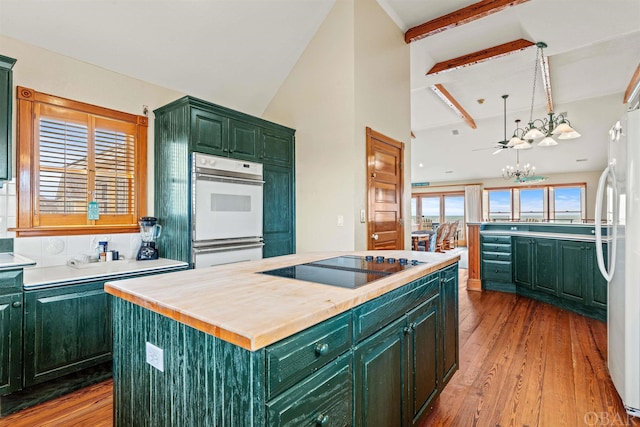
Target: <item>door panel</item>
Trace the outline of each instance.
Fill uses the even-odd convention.
[[[373,427],[377,426],[384,427],[403,426],[403,406],[402,408],[404,381],[403,376],[404,356],[403,328],[405,321],[404,317],[385,328],[358,346],[354,349],[355,388],[355,425],[360,426]]]
[[[404,144],[394,140],[367,128],[367,163],[368,185],[368,249],[378,250],[383,249],[404,249],[404,223],[402,207],[403,181],[403,166]]]

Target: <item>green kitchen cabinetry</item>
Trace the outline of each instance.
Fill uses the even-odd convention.
[[[11,146],[12,136],[12,102],[13,96],[12,73],[12,69],[17,60],[1,55],[0,56],[0,181],[11,179],[12,150]]]
[[[559,272],[560,280],[559,295],[564,298],[582,303],[585,302],[587,283],[593,275],[592,270],[588,267],[590,266],[587,252],[588,248],[593,243],[574,241],[563,241],[559,243]]]
[[[483,289],[490,290],[509,291],[514,292],[512,262],[512,251],[511,236],[507,235],[481,235],[481,277]]]
[[[73,372],[111,360],[112,329],[110,299],[104,291],[104,280],[84,284],[63,286],[57,288],[29,291],[25,291],[24,370],[25,374],[24,385],[29,386],[63,376]]]
[[[192,97],[187,96],[155,110],[155,141],[154,148],[155,198],[154,211],[164,229],[158,244],[161,256],[191,263],[191,206],[190,191],[191,169],[190,158],[192,153],[197,152],[262,163],[264,167],[263,222],[264,243],[263,256],[267,257],[295,253],[295,205],[294,130],[274,123]]]
[[[519,229],[513,237],[503,231],[495,234],[484,232],[481,236],[481,265],[483,289],[511,292],[558,306],[606,322],[607,296],[607,283],[600,273],[597,264],[595,252],[596,246],[593,241],[581,236],[591,234],[588,227],[576,227],[576,238],[572,240],[565,236],[573,229],[568,226],[538,226],[528,223],[525,231]],[[544,232],[563,231],[547,238],[541,231],[545,227],[549,228]],[[535,236],[528,236],[528,232],[535,232]],[[604,243],[605,251],[608,244]]]
[[[442,320],[442,351],[443,359],[440,365],[442,367],[440,384],[446,385],[457,370],[459,365],[459,344],[458,303],[458,270],[457,266],[450,266],[440,272],[440,293]]]
[[[22,384],[22,332],[23,310],[22,279],[22,270],[0,271],[0,335],[1,339],[0,350],[0,396],[8,394],[21,388]]]
[[[119,298],[114,298],[114,388],[115,425],[161,425],[172,418],[186,425],[219,426],[249,425],[258,426],[419,426],[458,365],[457,294],[458,282],[457,264],[427,275],[259,350],[249,351]],[[145,341],[164,348],[164,372],[158,371],[136,355],[143,351]],[[134,320],[138,328],[129,327]]]
[[[295,204],[294,172],[292,168],[265,164],[263,170],[265,183],[263,189],[263,229],[264,243],[263,254],[264,258],[290,254],[294,252],[295,224],[294,212],[292,208]]]
[[[517,287],[549,293],[553,295],[557,295],[557,241],[550,239],[534,238],[517,236],[513,238],[514,258],[514,281]]]

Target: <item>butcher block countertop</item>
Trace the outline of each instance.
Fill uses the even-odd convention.
[[[249,350],[254,351],[276,342],[430,273],[441,269],[458,261],[460,256],[456,254],[401,251],[363,251],[359,252],[331,252],[298,254],[145,277],[108,282],[104,285],[106,292]],[[380,279],[355,289],[351,289],[262,274],[258,272],[334,257],[342,255],[381,255],[388,257],[416,259],[424,263]]]

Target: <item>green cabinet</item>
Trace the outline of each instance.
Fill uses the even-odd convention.
[[[440,379],[442,386],[446,385],[449,381],[454,373],[458,370],[459,358],[459,335],[458,312],[458,270],[457,265],[448,267],[440,272],[440,296],[442,319],[442,354],[443,358],[440,364],[442,368]]]
[[[110,300],[103,288],[105,282],[100,281],[85,284],[64,286],[56,288],[25,292],[25,313],[24,358],[25,386],[36,384],[107,361],[111,359],[112,331]]]
[[[265,164],[263,170],[264,175],[263,200],[263,231],[264,243],[263,254],[265,258],[295,253],[295,202],[294,173],[292,168]]]
[[[534,239],[533,244],[533,289],[555,295],[557,294],[558,283],[557,266],[557,241],[550,239]]]
[[[458,274],[456,265],[425,278],[414,284],[388,294],[354,309],[354,323],[356,336],[366,337],[371,331],[377,331],[354,348],[355,424],[363,426],[419,425],[424,416],[432,406],[435,399],[458,368],[458,317],[457,302]]]
[[[551,239],[543,239],[517,236],[513,238],[514,256],[514,282],[520,289],[525,288],[529,290],[535,290],[557,295],[557,245],[555,240]]]
[[[402,404],[406,402],[404,389],[405,381],[403,376],[407,359],[404,340],[406,318],[401,318],[387,326],[354,348],[355,392],[355,426],[394,426],[405,425],[405,412]]]
[[[21,388],[22,378],[22,330],[23,308],[22,283],[22,270],[0,271],[0,396],[8,394]]]
[[[290,389],[275,399],[268,402],[266,406],[266,425],[273,426],[289,426],[293,427],[304,426],[352,426],[353,411],[352,396],[352,381],[353,375],[351,358],[348,353],[331,362],[324,368]]]
[[[11,146],[12,136],[12,94],[13,90],[12,79],[12,68],[17,60],[1,55],[0,56],[0,180],[7,180],[11,179],[12,150]]]
[[[295,205],[294,130],[274,123],[195,98],[187,96],[155,110],[155,142],[154,146],[155,200],[154,211],[163,227],[163,233],[158,244],[161,257],[191,262],[191,213],[190,184],[191,175],[190,154],[197,152],[262,163],[264,167],[263,230],[265,244],[263,252],[263,257],[269,257],[295,253]]]
[[[533,285],[533,249],[534,241],[532,238],[524,237],[514,237],[513,242],[513,259],[514,283],[518,286],[523,286],[531,289]]]
[[[593,275],[589,262],[587,252],[589,245],[594,245],[592,243],[577,241],[559,241],[559,275],[560,282],[559,295],[564,298],[583,303],[585,302],[587,283]]]
[[[408,343],[408,359],[405,366],[408,375],[406,403],[405,408],[410,419],[405,425],[420,425],[423,417],[433,405],[435,399],[446,383],[442,379],[443,372],[439,372],[439,367],[444,366],[438,361],[443,358],[446,367],[447,360],[452,354],[447,355],[447,344],[452,347],[453,341],[444,345],[444,352],[440,340],[447,341],[446,321],[442,323],[442,317],[457,317],[454,312],[445,314],[441,312],[441,301],[442,295],[431,298],[407,314],[407,323],[405,333]],[[445,375],[452,375],[457,368],[457,363],[449,369],[445,368]],[[453,353],[457,354],[455,348]],[[440,349],[438,352],[433,349]]]
[[[229,119],[222,115],[201,109],[197,108],[193,108],[190,113],[191,119],[191,151],[199,152],[216,155],[226,156],[228,152]]]
[[[599,270],[595,251],[601,249],[594,245],[588,248],[587,255],[592,265],[591,269],[592,269],[593,282],[587,293],[587,303],[590,307],[602,309],[606,311],[608,296],[608,283]],[[608,250],[608,244],[604,243],[603,247],[605,266],[609,267],[606,255]]]
[[[512,249],[511,236],[507,235],[499,235],[481,234],[481,277],[483,289],[494,290],[513,291]]]

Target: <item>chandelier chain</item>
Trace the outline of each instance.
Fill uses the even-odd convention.
[[[533,120],[533,113],[535,96],[536,88],[536,80],[538,70],[538,66],[540,58],[540,54],[543,48],[539,47],[537,49],[535,64],[534,68],[533,85],[532,96],[531,100],[530,117],[529,122],[531,123]]]

